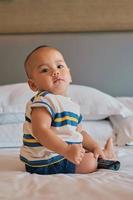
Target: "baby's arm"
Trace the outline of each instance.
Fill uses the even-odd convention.
[[[37,107],[39,108],[33,108],[32,111],[32,128],[34,136],[35,136],[42,145],[51,150],[63,156],[75,164],[79,164],[81,161],[84,155],[84,150],[80,144],[75,144],[69,145],[60,138],[55,133],[51,128],[51,117],[47,110],[46,109],[41,107],[42,108]]]

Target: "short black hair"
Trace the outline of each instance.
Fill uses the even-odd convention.
[[[27,56],[24,62],[25,72],[26,70],[27,77],[29,77],[29,75],[27,70],[27,66],[26,65],[28,61],[32,54],[38,50],[39,49],[49,47],[51,46],[46,45],[42,45],[40,46],[39,46],[32,50]]]
[[[40,46],[39,46],[32,50],[27,56],[24,63],[24,66],[26,66],[26,64],[31,55],[36,51],[41,48],[51,47],[47,45],[42,45]]]

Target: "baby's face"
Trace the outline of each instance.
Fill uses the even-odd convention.
[[[55,94],[65,95],[70,82],[71,82],[71,77],[69,69],[67,66],[61,53],[55,49],[47,47],[46,48],[42,48],[33,53],[29,62],[29,67],[31,67],[31,78],[28,82],[32,90],[37,91],[43,91],[45,90],[51,92]]]

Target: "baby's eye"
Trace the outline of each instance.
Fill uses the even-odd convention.
[[[57,68],[60,69],[64,67],[63,65],[58,65]]]
[[[40,71],[45,73],[49,71],[47,70],[49,69],[45,68]]]

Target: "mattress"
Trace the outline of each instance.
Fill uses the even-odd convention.
[[[48,175],[44,175],[30,174],[24,171],[24,166],[19,160],[19,148],[10,148],[0,149],[0,199],[5,200],[21,200],[25,199],[32,200],[45,200],[43,199],[52,200],[56,199],[61,200],[69,200],[67,199],[76,200],[86,200],[88,199],[99,200],[99,198],[103,200],[132,200],[133,198],[133,151],[133,147],[115,147],[115,150],[119,159],[121,162],[121,167],[119,171],[113,171],[109,170],[101,169],[96,172],[89,174],[82,175],[80,174],[66,174]]]

